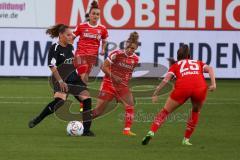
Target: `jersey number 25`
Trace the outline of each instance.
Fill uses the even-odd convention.
[[[190,70],[194,71],[199,70],[199,66],[196,60],[181,60],[183,61],[179,61],[178,64],[179,65],[181,65],[180,69],[180,73],[182,73],[186,71]],[[189,65],[190,66],[186,66],[187,62]]]

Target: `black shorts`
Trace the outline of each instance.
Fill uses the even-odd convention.
[[[87,90],[87,88],[86,84],[82,81],[81,77],[77,74],[73,65],[71,67],[69,64],[65,64],[60,67],[58,67],[58,71],[60,75],[64,81],[68,85],[68,89],[69,89],[67,94],[71,94],[75,96],[80,95],[81,92],[85,90]],[[56,80],[53,75],[52,75],[50,79],[50,83],[54,91],[54,93],[57,92],[61,92],[61,90],[59,84]]]

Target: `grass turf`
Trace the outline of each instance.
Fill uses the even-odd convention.
[[[217,81],[217,90],[213,93],[209,93],[208,99],[201,112],[200,122],[190,141],[195,145],[188,147],[181,146],[181,142],[185,128],[185,122],[191,107],[189,103],[184,105],[176,111],[157,133],[148,146],[142,146],[141,141],[143,137],[147,132],[150,126],[152,118],[163,105],[167,96],[162,96],[158,104],[153,105],[149,100],[145,100],[137,99],[138,103],[136,107],[136,121],[133,126],[133,131],[137,133],[137,137],[126,137],[121,134],[123,123],[121,118],[124,111],[121,106],[114,112],[93,122],[92,130],[96,133],[97,137],[72,137],[66,136],[65,130],[67,122],[62,121],[54,116],[47,117],[40,125],[33,129],[28,129],[27,125],[28,121],[41,111],[41,110],[52,98],[51,90],[46,79],[30,79],[8,78],[1,78],[0,81],[1,90],[0,95],[0,120],[1,124],[0,135],[0,159],[3,160],[9,159],[14,160],[49,160],[57,159],[60,160],[94,160],[92,159],[105,160],[111,159],[120,160],[146,159],[177,160],[203,160],[226,160],[224,159],[238,160],[240,156],[240,139],[239,135],[240,131],[240,101],[239,97],[240,93],[240,80],[221,80]],[[78,104],[74,104],[73,110],[78,111]]]

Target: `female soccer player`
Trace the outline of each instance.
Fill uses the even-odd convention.
[[[81,77],[83,81],[83,82],[87,84],[89,75],[93,66],[97,63],[96,62],[98,56],[98,52],[100,45],[101,40],[102,42],[102,50],[99,54],[104,55],[107,42],[106,40],[108,36],[108,32],[105,26],[100,24],[99,23],[100,14],[100,10],[96,1],[92,1],[91,6],[89,13],[88,13],[86,18],[86,22],[82,23],[78,25],[73,33],[75,37],[80,37],[77,45],[77,49],[75,55],[75,61],[78,73]]]
[[[139,60],[137,55],[134,53],[138,46],[138,37],[139,37],[137,32],[132,32],[126,43],[126,48],[123,50],[117,50],[111,53],[105,61],[102,67],[102,71],[106,74],[105,75],[102,82],[98,99],[96,107],[93,111],[93,119],[101,115],[107,106],[109,102],[116,98],[117,100],[122,102],[125,107],[125,127],[123,131],[124,135],[134,136],[136,134],[130,131],[133,120],[134,114],[134,103],[132,94],[128,86],[128,83],[131,78],[134,69],[137,65]]]
[[[156,103],[158,99],[158,94],[169,81],[174,77],[176,78],[175,86],[168,99],[167,100],[165,105],[161,111],[157,115],[154,120],[148,133],[144,138],[142,142],[143,145],[147,145],[154,135],[158,129],[164,122],[169,114],[171,113],[180,106],[186,102],[186,100],[191,99],[192,105],[192,111],[191,116],[188,120],[184,138],[182,142],[183,145],[192,145],[189,140],[198,122],[200,111],[206,98],[207,94],[207,90],[212,91],[216,89],[215,75],[214,74],[213,68],[205,64],[201,61],[194,60],[190,60],[190,53],[189,49],[187,45],[182,45],[177,53],[177,61],[170,68],[168,72],[163,80],[156,89],[153,95],[152,100],[153,103]],[[204,73],[208,73],[211,80],[211,84],[208,88],[203,74]]]
[[[67,26],[63,24],[59,24],[47,29],[46,33],[49,34],[51,38],[58,38],[59,40],[58,42],[53,44],[50,48],[48,56],[48,66],[49,66],[54,78],[56,79],[56,83],[54,83],[54,100],[48,104],[38,116],[29,122],[29,128],[33,128],[39,123],[47,116],[55,112],[59,107],[63,106],[64,102],[67,98],[68,93],[73,93],[76,99],[82,102],[85,110],[91,110],[91,100],[89,97],[88,92],[86,86],[81,79],[74,70],[66,74],[70,76],[64,78],[62,75],[67,73],[62,73],[58,70],[60,66],[64,65],[64,61],[72,61],[73,56],[73,46],[71,45],[73,37],[72,38],[72,33],[71,29]],[[95,136],[90,130],[91,121],[89,119],[85,122],[83,118],[84,132],[83,136]],[[85,114],[83,117],[89,116]],[[74,68],[73,64],[72,66],[73,70]],[[68,72],[63,70],[62,72]]]

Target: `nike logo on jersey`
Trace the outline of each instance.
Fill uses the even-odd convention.
[[[64,53],[60,53],[60,55],[65,57]]]

